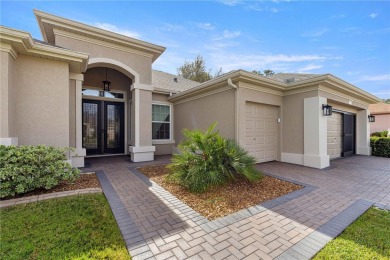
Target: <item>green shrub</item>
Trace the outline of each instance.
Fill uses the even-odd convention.
[[[377,132],[371,133],[371,137],[387,137],[388,133],[388,130],[384,130],[380,132]]]
[[[386,157],[390,158],[390,138],[384,137],[371,137],[370,140],[372,150],[372,154],[373,156]]]
[[[247,154],[248,153],[233,140],[229,140],[222,137],[218,132],[214,130],[216,123],[213,123],[206,132],[198,130],[191,131],[186,129],[183,132],[185,140],[178,146],[180,153],[173,156],[172,161],[168,166],[172,171],[168,176],[168,180],[176,182],[194,192],[201,192],[212,186],[219,185],[236,178],[239,175],[245,176],[248,180],[253,181],[259,180],[263,175],[254,167],[255,159]]]
[[[9,197],[28,192],[38,188],[50,189],[59,184],[60,181],[67,180],[71,181],[76,179],[79,175],[80,171],[66,162],[67,158],[65,154],[66,149],[62,149],[53,147],[40,146],[6,146],[0,145],[0,198]]]

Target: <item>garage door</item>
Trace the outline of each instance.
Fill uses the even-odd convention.
[[[327,148],[328,154],[330,157],[330,159],[337,158],[342,156],[343,146],[343,136],[342,138],[343,132],[343,114],[334,112],[333,111],[332,115],[327,118]]]
[[[278,128],[277,118],[278,120],[278,107],[256,103],[246,102],[246,121],[245,128],[246,132],[245,139],[245,149],[255,158],[257,162],[261,162],[272,161],[277,159]]]

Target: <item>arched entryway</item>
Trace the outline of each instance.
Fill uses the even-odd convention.
[[[82,88],[82,145],[86,150],[87,156],[94,156],[118,154],[128,154],[128,147],[127,143],[130,138],[130,116],[131,86],[137,79],[137,74],[125,65],[113,60],[105,59],[91,59],[87,70],[84,75],[84,80]],[[110,89],[104,89],[104,85],[103,81],[110,81]]]

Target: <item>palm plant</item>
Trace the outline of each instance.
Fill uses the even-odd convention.
[[[217,123],[214,123],[204,132],[200,130],[195,130],[191,131],[187,129],[183,130],[185,140],[178,146],[180,153],[173,156],[172,161],[168,166],[172,171],[168,176],[168,180],[174,181],[184,186],[193,192],[201,192],[212,186],[219,185],[236,178],[239,174],[245,176],[248,180],[253,181],[259,180],[262,175],[254,166],[255,162],[254,158],[248,155],[246,151],[242,148],[233,140],[226,139],[221,136],[218,131],[214,131]]]

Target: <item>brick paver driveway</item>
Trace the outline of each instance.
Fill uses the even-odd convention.
[[[269,174],[305,184],[306,188],[284,197],[237,213],[219,220],[209,221],[175,198],[156,184],[150,182],[133,168],[147,163],[130,163],[128,157],[119,157],[88,159],[92,167],[85,170],[96,170],[109,201],[130,253],[134,259],[188,259],[309,259],[331,239],[336,236],[355,219],[373,204],[390,209],[390,160],[385,158],[358,156],[332,161],[330,168],[319,170],[290,164],[275,162],[260,164],[256,167]],[[154,164],[166,163],[170,157],[158,157]]]

